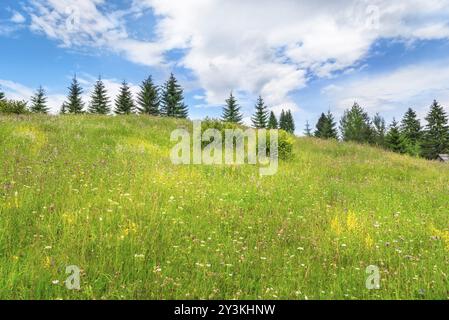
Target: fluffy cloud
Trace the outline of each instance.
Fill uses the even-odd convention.
[[[21,24],[25,22],[26,21],[25,17],[21,14],[17,12],[14,12],[10,20],[12,20],[10,21],[17,24]]]
[[[447,38],[449,34],[447,19],[449,11],[449,2],[438,0],[423,1],[413,0],[407,2],[342,0],[338,1],[307,1],[287,0],[277,1],[199,0],[181,1],[145,0],[134,2],[141,7],[145,4],[153,9],[159,19],[156,30],[160,45],[165,48],[183,48],[188,50],[180,64],[193,71],[206,91],[206,100],[212,104],[220,103],[229,90],[237,89],[254,94],[263,93],[270,104],[277,105],[290,103],[288,96],[292,91],[302,88],[307,82],[308,76],[329,77],[336,71],[348,69],[360,62],[368,53],[374,41],[380,38],[400,38],[405,40]]]
[[[356,101],[372,113],[380,111],[393,116],[400,116],[403,111],[408,107],[412,107],[418,111],[422,118],[428,110],[428,107],[434,99],[438,99],[449,110],[449,61],[446,60],[437,62],[406,66],[390,72],[357,79],[342,83],[331,85],[323,89],[322,93],[327,96],[332,105],[336,106],[341,111],[349,107]]]
[[[31,23],[30,28],[35,32],[43,33],[50,38],[60,41],[62,47],[74,47],[83,48],[87,47],[105,49],[124,55],[127,59],[135,63],[146,65],[156,65],[162,63],[163,51],[156,43],[147,42],[132,38],[128,33],[126,29],[126,16],[134,12],[131,10],[105,12],[99,9],[107,3],[103,0],[31,0],[30,3],[26,8],[31,18]]]

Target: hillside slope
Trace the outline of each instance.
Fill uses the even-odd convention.
[[[144,117],[97,117],[93,116],[51,117],[32,116],[28,117],[0,117],[0,298],[120,299],[125,298],[150,299],[236,298],[245,299],[341,299],[402,298],[449,299],[449,166],[406,157],[363,146],[301,138],[296,139],[294,160],[280,162],[278,175],[260,178],[256,166],[174,166],[169,159],[171,131],[188,122]],[[70,264],[82,268],[81,291],[72,291],[65,289],[66,269]],[[366,290],[366,268],[370,265],[378,266],[381,272],[381,289]]]

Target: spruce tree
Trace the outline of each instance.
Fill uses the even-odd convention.
[[[294,134],[296,128],[295,125],[294,120],[292,115],[291,110],[288,110],[285,115],[286,121],[286,131],[289,133]]]
[[[91,96],[91,101],[89,107],[88,112],[92,114],[97,114],[106,115],[111,112],[110,104],[110,100],[107,94],[106,88],[100,76],[95,85],[93,92]]]
[[[223,110],[222,121],[234,123],[241,124],[243,117],[243,116],[240,111],[240,107],[239,107],[235,98],[231,92],[230,96],[226,101],[226,105]]]
[[[47,98],[45,92],[45,90],[40,86],[33,97],[31,97],[31,102],[32,104],[30,108],[30,111],[34,113],[39,113],[48,114],[49,110],[48,106],[47,105]]]
[[[66,108],[66,112],[72,114],[78,114],[83,113],[84,104],[82,100],[82,96],[83,90],[80,85],[75,75],[73,79],[70,87],[68,88],[69,90],[68,100],[65,104]]]
[[[337,123],[335,122],[333,114],[329,110],[326,116],[326,124],[324,132],[325,134],[325,138],[330,139],[338,139],[338,136]]]
[[[307,137],[311,137],[312,135],[312,130],[308,121],[306,121],[305,129],[304,134]]]
[[[164,85],[161,96],[161,114],[169,117],[184,118],[188,118],[188,107],[185,105],[184,100],[183,90],[179,84],[173,74],[171,74],[169,79]]]
[[[114,112],[118,115],[128,115],[134,113],[135,109],[135,107],[131,91],[129,86],[126,81],[123,81],[119,94],[116,99],[115,102],[115,110]]]
[[[378,112],[374,117],[372,122],[373,124],[373,141],[376,145],[381,146],[385,146],[385,138],[387,129],[386,128],[385,120]]]
[[[401,123],[400,129],[406,145],[407,153],[414,156],[418,156],[420,153],[420,143],[422,136],[422,127],[420,121],[417,116],[416,112],[413,109],[409,108],[405,114]]]
[[[322,113],[320,117],[316,126],[315,136],[319,138],[328,139],[338,139],[338,133],[336,128],[336,124],[333,116],[332,114],[329,110],[327,114]]]
[[[154,84],[151,75],[145,80],[144,80],[140,86],[140,91],[137,96],[137,109],[140,114],[145,114],[154,116],[158,116],[160,113],[160,104],[159,91],[158,87]]]
[[[255,107],[256,111],[252,118],[252,121],[254,128],[258,129],[262,129],[267,127],[267,125],[269,114],[268,110],[264,102],[263,97],[259,96],[257,103]]]
[[[318,138],[322,138],[323,136],[325,124],[327,120],[326,115],[323,113],[322,113],[316,125],[316,129],[314,135]]]
[[[422,142],[422,156],[428,159],[432,160],[437,158],[439,154],[449,153],[449,132],[448,119],[446,114],[443,108],[439,105],[437,101],[434,101],[432,105],[429,113],[426,118],[427,123],[424,134]]]
[[[385,146],[389,149],[395,152],[400,153],[405,153],[405,147],[403,138],[400,132],[399,126],[398,122],[394,119],[385,138]]]
[[[64,103],[61,105],[60,112],[58,112],[62,115],[68,114],[67,113],[67,106],[66,102],[62,102]]]
[[[273,111],[271,111],[270,116],[268,122],[267,129],[277,129],[279,128],[278,121]]]
[[[281,113],[279,120],[279,129],[286,131],[287,131],[288,127],[287,121],[286,114],[284,110],[282,110]]]
[[[340,128],[342,135],[343,141],[352,141],[360,143],[373,143],[373,136],[370,118],[366,112],[355,102],[353,106],[350,110],[346,110],[340,122]]]

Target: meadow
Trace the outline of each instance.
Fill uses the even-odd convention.
[[[258,167],[251,165],[235,166],[173,165],[170,160],[170,134],[174,129],[192,125],[186,120],[130,116],[0,116],[0,299],[449,299],[449,165],[405,156],[366,146],[307,138],[295,138],[293,159],[280,161],[278,174],[260,178]],[[81,290],[69,290],[65,287],[66,269],[70,264],[81,267]],[[380,290],[366,289],[366,268],[372,264],[380,268]]]

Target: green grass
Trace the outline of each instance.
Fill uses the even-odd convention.
[[[358,299],[449,299],[449,166],[394,154],[370,147],[301,138],[296,139],[293,159],[281,162],[278,174],[270,177],[260,177],[256,166],[174,166],[169,159],[171,131],[177,127],[188,126],[189,122],[142,117],[106,117],[84,116],[62,117],[0,117],[0,299]],[[67,265],[78,265],[82,270],[81,291],[66,290],[64,283]],[[374,264],[381,269],[381,290],[367,290],[365,268]]]

